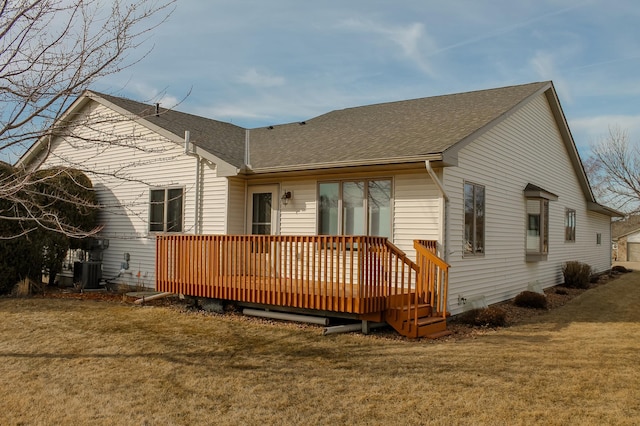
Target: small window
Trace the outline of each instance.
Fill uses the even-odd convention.
[[[465,182],[464,187],[464,213],[465,217],[464,234],[464,254],[468,256],[471,255],[482,255],[485,251],[485,190],[484,186],[474,184]]]
[[[184,188],[165,188],[163,189],[154,189],[150,190],[149,227],[150,232],[183,232],[183,206]]]
[[[596,236],[596,243],[597,245],[601,245],[602,243],[602,235],[601,233],[597,233]],[[614,248],[615,249],[617,249],[617,243]]]
[[[575,242],[576,238],[576,211],[572,209],[565,209],[565,242]]]
[[[391,238],[391,219],[392,180],[388,179],[372,179],[367,180],[332,182],[323,182],[318,184],[318,234],[323,235],[367,235]]]

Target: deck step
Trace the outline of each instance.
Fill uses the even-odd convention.
[[[440,323],[445,322],[445,319],[441,317],[422,317],[418,319],[418,326],[421,327]]]
[[[411,304],[413,305],[393,308],[389,309],[388,312],[392,313],[404,319],[407,315],[407,311],[416,309],[415,305]],[[432,312],[432,307],[428,304],[418,304],[417,309],[418,310],[417,317],[424,317],[431,316]]]
[[[414,305],[410,306],[402,306],[389,309],[385,312],[385,320],[390,325],[400,334],[406,337],[413,338],[425,337],[430,338],[437,338],[449,334],[446,325],[446,318],[441,316],[433,316],[431,305],[421,304],[418,307],[418,316],[417,320],[414,319],[415,311]],[[413,314],[408,317],[408,312]]]
[[[423,336],[425,337],[433,340],[443,337],[448,336],[452,334],[452,332],[448,330],[442,330],[444,331],[437,332]]]

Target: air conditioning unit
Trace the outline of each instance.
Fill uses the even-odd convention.
[[[96,289],[100,288],[100,281],[102,277],[101,262],[97,261],[74,262],[74,283],[78,283],[82,289]]]

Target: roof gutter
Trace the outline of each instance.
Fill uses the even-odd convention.
[[[294,171],[302,171],[320,169],[325,169],[345,167],[368,166],[407,163],[416,163],[426,161],[438,161],[442,160],[442,156],[439,152],[438,154],[433,154],[417,156],[373,159],[366,159],[354,161],[353,160],[332,162],[303,164],[280,166],[255,168],[251,170],[254,173],[270,173]]]

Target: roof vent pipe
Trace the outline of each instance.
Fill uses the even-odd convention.
[[[160,103],[155,103],[155,116],[158,117],[160,112]]]

